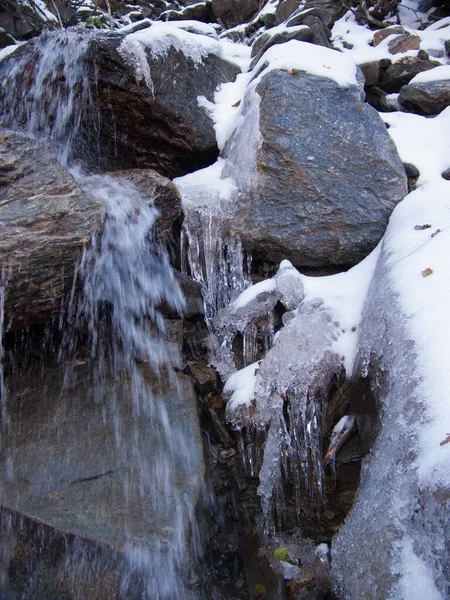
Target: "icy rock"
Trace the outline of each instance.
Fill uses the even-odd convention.
[[[403,87],[400,91],[398,99],[400,104],[413,111],[428,116],[437,115],[450,105],[450,76],[447,79],[437,80],[411,82],[410,84]]]
[[[288,311],[292,311],[298,308],[304,297],[303,287],[301,275],[293,266],[289,261],[285,260],[281,262],[279,270],[275,277],[276,288],[280,295],[280,300]]]
[[[432,184],[425,185],[410,194],[394,213],[388,228],[363,315],[359,339],[359,362],[354,374],[369,377],[374,395],[380,407],[380,432],[363,466],[357,498],[341,530],[334,539],[332,568],[335,590],[342,598],[391,598],[395,600],[430,598],[440,600],[450,597],[450,583],[444,557],[450,553],[448,445],[444,441],[448,419],[448,354],[443,351],[448,342],[448,309],[443,299],[449,293],[445,266],[448,255],[448,183],[438,179]],[[415,229],[415,224],[430,221],[443,230],[433,238],[429,228]],[[423,278],[420,267],[423,261],[432,261],[434,271],[431,277]]]

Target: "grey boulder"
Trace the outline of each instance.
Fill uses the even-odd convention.
[[[264,76],[254,91],[248,92],[243,104],[243,113],[247,122],[235,131],[225,151],[229,164],[224,176],[235,175],[240,191],[235,201],[233,222],[247,249],[257,258],[273,262],[287,258],[297,266],[314,267],[355,264],[368,254],[381,239],[393,208],[407,193],[407,181],[403,165],[380,117],[373,108],[364,103],[359,86],[341,87],[333,80],[297,71],[273,70]],[[250,142],[252,138],[256,153],[254,169],[239,175],[239,165],[245,152],[249,163]]]
[[[400,91],[398,99],[400,103],[407,108],[424,115],[436,115],[443,111],[446,107],[450,106],[450,79],[445,80],[439,80],[427,82],[422,82],[412,83],[403,87]]]

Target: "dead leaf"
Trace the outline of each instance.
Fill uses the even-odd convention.
[[[440,446],[443,446],[449,443],[450,443],[450,433],[447,433],[446,436],[447,436],[442,442],[441,440]]]
[[[426,269],[421,272],[421,273],[424,278],[430,276],[434,271],[430,268],[426,268]]]

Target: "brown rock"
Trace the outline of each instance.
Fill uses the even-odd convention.
[[[410,50],[418,50],[420,47],[420,37],[415,35],[411,35],[408,33],[406,33],[395,37],[388,45],[389,52],[392,54],[396,54],[406,52]]]
[[[373,46],[378,46],[383,40],[392,35],[397,34],[404,34],[407,32],[403,27],[399,26],[397,27],[391,27],[379,30],[374,33],[373,40]]]
[[[0,136],[0,271],[6,279],[5,322],[7,327],[14,328],[47,321],[51,316],[60,310],[72,286],[76,261],[80,256],[84,245],[89,243],[91,234],[102,227],[104,212],[98,202],[82,191],[70,174],[57,161],[55,155],[50,149],[30,136],[17,133],[6,133]]]

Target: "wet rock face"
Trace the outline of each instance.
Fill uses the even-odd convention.
[[[145,366],[141,370],[145,381],[153,390],[152,407],[163,401],[173,434],[183,446],[183,451],[173,458],[170,469],[174,487],[164,488],[158,475],[151,479],[152,489],[148,489],[148,473],[157,473],[158,456],[165,452],[163,428],[158,409],[135,411],[128,395],[130,382],[117,377],[106,383],[101,397],[95,395],[89,361],[79,356],[75,367],[77,384],[60,392],[61,370],[48,365],[42,378],[40,365],[8,380],[11,401],[7,407],[11,425],[8,433],[2,433],[0,453],[0,470],[6,485],[1,487],[2,525],[8,515],[16,515],[10,520],[8,535],[2,536],[0,568],[8,572],[7,583],[29,598],[45,598],[64,592],[64,598],[77,598],[88,582],[82,598],[142,598],[146,594],[133,588],[133,564],[126,544],[143,544],[142,551],[155,552],[154,565],[165,561],[165,553],[177,535],[188,535],[191,515],[188,508],[182,508],[182,531],[176,526],[178,494],[187,506],[195,505],[203,479],[203,453],[197,414],[196,397],[188,376],[177,375],[178,390],[166,380],[159,381]],[[4,471],[12,467],[15,477],[10,479]],[[41,545],[45,539],[44,552],[35,552]]]
[[[0,240],[0,267],[6,280],[5,325],[13,328],[44,322],[61,309],[73,283],[74,267],[85,245],[89,243],[92,233],[101,229],[104,213],[98,202],[82,191],[70,174],[57,161],[55,155],[49,148],[31,137],[17,133],[5,133],[0,136],[0,222],[2,234]]]
[[[318,267],[329,265],[355,264],[367,255],[381,239],[391,211],[408,192],[404,169],[394,145],[377,113],[361,100],[361,92],[357,87],[343,88],[331,80],[297,72],[271,71],[255,89],[261,98],[259,124],[262,142],[256,156],[256,174],[249,193],[240,199],[237,220],[246,246],[257,256],[275,261],[288,258],[296,265]]]
[[[167,178],[162,176],[152,169],[131,169],[115,172],[110,172],[109,175],[115,178],[120,178],[132,183],[137,189],[143,199],[148,199],[149,204],[153,205],[158,209],[160,216],[156,224],[158,239],[166,246],[174,243],[174,237],[178,232],[173,230],[177,227],[181,227],[181,223],[183,216],[181,205],[181,197],[175,185]]]
[[[211,54],[204,58],[201,64],[195,66],[191,58],[172,48],[164,56],[154,57],[146,50],[153,87],[153,92],[143,81],[137,82],[132,67],[128,67],[117,51],[119,44],[117,40],[104,40],[93,45],[92,50],[97,69],[96,104],[100,117],[101,139],[97,155],[102,169],[137,168],[149,167],[170,178],[192,171],[214,162],[218,152],[212,122],[204,108],[198,106],[197,97],[202,95],[211,100],[218,84],[234,79],[239,71],[237,67]],[[93,138],[91,147],[95,148]],[[85,129],[89,131],[89,122]]]

